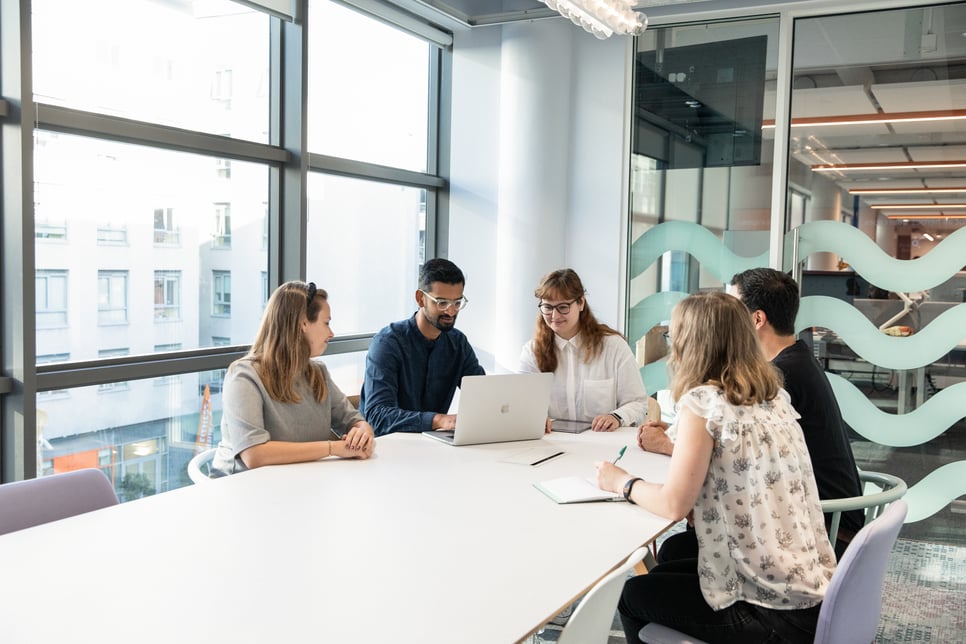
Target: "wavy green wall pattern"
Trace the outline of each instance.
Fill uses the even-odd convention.
[[[865,361],[890,369],[911,369],[930,364],[943,357],[961,341],[966,333],[966,306],[958,306],[944,312],[920,331],[908,337],[893,337],[880,332],[869,319],[848,303],[839,299],[826,296],[810,296],[802,298],[796,324],[796,332],[815,325],[832,329],[846,344]]]
[[[946,388],[930,398],[918,409],[901,415],[885,412],[876,407],[865,395],[846,379],[836,374],[826,373],[841,408],[843,418],[854,430],[867,439],[882,445],[900,447],[919,445],[928,442],[944,432],[964,415],[962,402],[966,397],[966,382],[961,382]]]
[[[909,510],[905,522],[909,523],[926,519],[943,509],[950,501],[966,493],[966,461],[958,461],[941,466],[930,473],[917,483],[909,488],[904,497],[908,504]]]
[[[820,221],[805,223],[797,229],[797,253],[795,231],[785,234],[784,247],[785,270],[791,270],[793,257],[801,261],[818,252],[838,253],[860,275],[878,287],[898,292],[912,292],[930,289],[946,281],[966,264],[966,227],[950,235],[921,258],[914,260],[895,260],[857,228],[840,222]],[[966,323],[966,304],[949,309],[913,336],[898,338],[882,334],[866,317],[844,301],[822,296],[804,297],[795,329],[819,326],[831,329],[865,361],[889,369],[913,369],[937,361],[963,340]],[[851,383],[836,374],[827,374],[846,422],[866,439],[885,446],[906,447],[930,442],[966,415],[966,381],[945,388],[914,411],[899,416],[882,411]],[[698,224],[686,222],[665,222],[650,229],[631,245],[630,254],[631,277],[636,277],[669,251],[685,251],[722,282],[727,282],[734,273],[768,264],[768,252],[755,257],[741,257],[730,251],[716,235]],[[941,466],[910,488],[906,496],[910,508],[907,522],[923,520],[944,508],[949,502],[966,493],[966,460]],[[688,294],[668,291],[651,295],[629,309],[628,339],[633,343],[655,325],[669,318],[674,305]],[[669,386],[665,359],[640,368],[649,393]]]
[[[700,225],[689,222],[671,222],[660,223],[646,232],[632,244],[630,257],[632,272],[637,275],[653,263],[665,253],[671,251],[686,251],[702,264],[702,268],[714,274],[720,281],[727,282],[736,273],[754,267],[768,265],[768,251],[756,257],[745,258],[737,255],[727,248],[716,235]]]
[[[839,255],[852,266],[855,271],[877,286],[893,291],[912,292],[929,289],[945,281],[963,267],[966,261],[966,228],[962,228],[944,239],[923,257],[913,260],[899,260],[891,257],[864,233],[851,225],[833,221],[817,221],[803,224],[799,228],[799,244],[798,255],[800,259],[817,252],[832,252]],[[785,250],[786,270],[790,270],[794,237],[790,232],[785,238]]]

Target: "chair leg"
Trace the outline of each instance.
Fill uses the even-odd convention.
[[[637,575],[646,574],[651,569],[657,565],[656,559],[653,551],[656,549],[656,541],[652,541],[642,561],[635,565],[634,569]]]

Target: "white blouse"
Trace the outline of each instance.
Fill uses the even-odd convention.
[[[740,600],[772,609],[801,609],[820,603],[835,567],[835,555],[828,538],[805,439],[787,393],[782,389],[774,400],[755,405],[736,406],[727,401],[722,388],[706,385],[689,390],[677,404],[706,419],[706,429],[715,441],[709,469],[694,508],[694,523],[699,546],[698,565],[702,593],[709,606],[717,611]]]
[[[625,426],[637,425],[643,422],[647,408],[647,396],[635,357],[626,341],[619,335],[605,335],[600,354],[589,362],[584,362],[584,349],[579,332],[573,339],[564,340],[555,335],[558,363],[554,373],[549,412],[550,418],[590,421],[597,415],[617,413]],[[533,350],[533,339],[522,348],[519,371],[530,373],[539,372]]]

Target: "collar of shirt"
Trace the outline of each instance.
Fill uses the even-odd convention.
[[[581,336],[578,332],[574,337],[569,340],[562,339],[560,336],[555,335],[555,341],[556,347],[563,352],[568,345],[575,351],[581,347]]]

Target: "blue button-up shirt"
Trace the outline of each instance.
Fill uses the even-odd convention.
[[[373,337],[367,354],[365,376],[360,398],[360,410],[379,436],[393,432],[418,432],[431,430],[433,417],[438,413],[446,413],[450,407],[455,391],[464,375],[483,375],[484,371],[464,334],[455,329],[444,332],[435,340],[428,340],[420,331],[414,317],[390,324]]]

